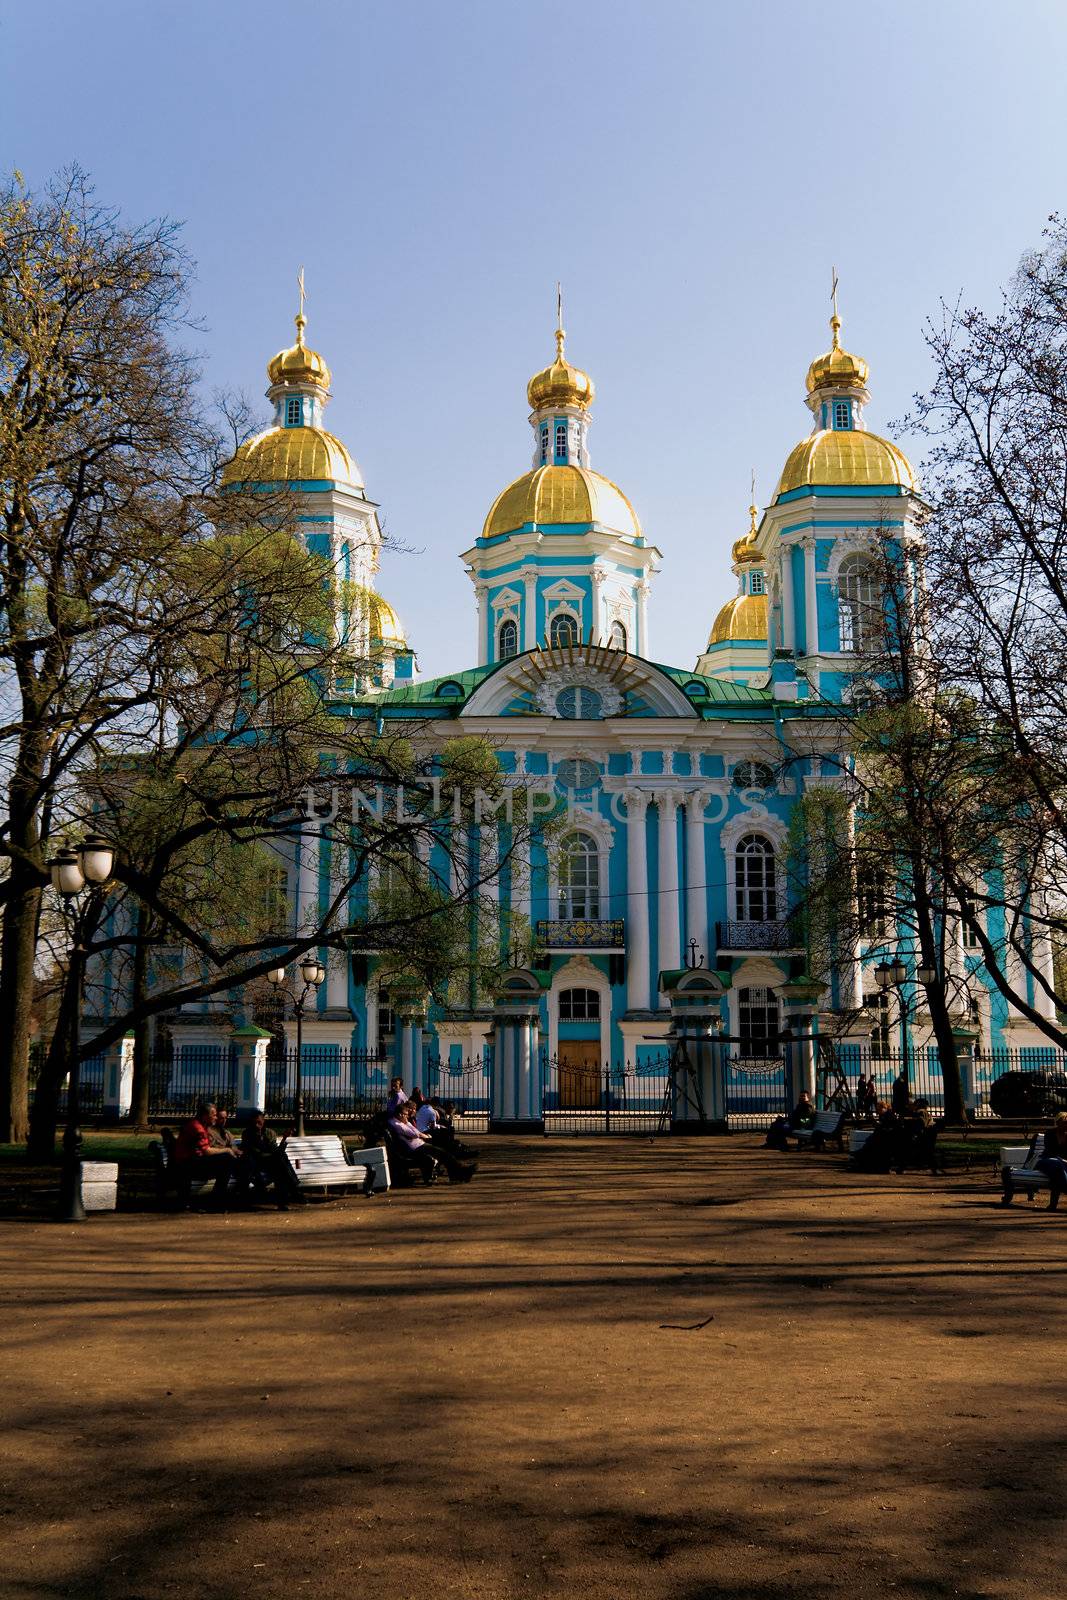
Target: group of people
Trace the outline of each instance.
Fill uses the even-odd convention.
[[[443,1167],[450,1182],[469,1182],[477,1170],[477,1162],[472,1159],[470,1150],[458,1141],[447,1107],[429,1100],[418,1087],[413,1087],[409,1098],[399,1077],[391,1081],[385,1109],[385,1126],[403,1156],[421,1175],[426,1185],[435,1182],[438,1171]]]
[[[189,1186],[183,1179],[212,1180],[210,1203],[222,1209],[231,1195],[240,1202],[271,1197],[280,1209],[288,1209],[290,1202],[303,1200],[296,1177],[284,1155],[284,1143],[267,1125],[263,1112],[255,1113],[237,1141],[230,1127],[228,1110],[204,1101],[181,1129],[174,1143],[173,1158],[178,1167],[179,1191],[188,1194]]]

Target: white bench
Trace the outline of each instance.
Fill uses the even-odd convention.
[[[1011,1205],[1016,1189],[1025,1192],[1028,1200],[1032,1201],[1034,1192],[1039,1189],[1050,1187],[1050,1181],[1047,1175],[1037,1169],[1037,1163],[1044,1154],[1045,1134],[1037,1134],[1029,1147],[1001,1146],[999,1153],[1003,1188],[1002,1205]]]
[[[845,1113],[835,1110],[822,1110],[816,1112],[813,1124],[808,1128],[792,1130],[797,1140],[798,1147],[810,1143],[817,1151],[823,1148],[827,1140],[836,1140],[838,1147],[842,1147]]]
[[[361,1185],[367,1193],[387,1192],[391,1186],[387,1153],[382,1145],[352,1152],[350,1158],[342,1139],[336,1135],[315,1135],[311,1136],[290,1136],[285,1142],[284,1153],[301,1188],[328,1188]]]

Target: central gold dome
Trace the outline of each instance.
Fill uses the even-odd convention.
[[[788,457],[775,493],[775,497],[802,487],[841,486],[874,486],[913,492],[917,489],[916,475],[908,459],[896,445],[865,429],[849,430],[818,430],[795,446]]]
[[[360,489],[364,487],[359,470],[340,440],[324,429],[312,427],[283,428],[274,426],[244,442],[223,471],[223,484],[248,483],[333,481]]]
[[[556,333],[557,355],[551,365],[536,374],[530,379],[527,390],[528,401],[533,411],[553,407],[574,406],[586,411],[595,398],[595,386],[590,376],[564,359],[565,331],[559,327]]]
[[[515,531],[526,526],[581,525],[597,524],[634,539],[642,538],[642,530],[635,510],[623,492],[610,480],[589,468],[570,464],[539,466],[516,480],[500,493],[491,507],[484,524],[482,538],[490,538]]]

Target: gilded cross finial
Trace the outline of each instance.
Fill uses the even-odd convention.
[[[755,536],[757,529],[757,518],[758,514],[756,500],[756,476],[755,469],[751,468],[751,501],[749,509],[750,513],[750,535]]]
[[[832,284],[831,291],[832,311],[831,326],[833,337],[833,348],[839,348],[839,333],[841,324],[838,309],[837,297],[839,281],[835,266],[832,266]]]
[[[557,347],[557,359],[563,362],[564,356],[565,331],[563,324],[563,306],[561,282],[557,280],[557,326],[555,335]]]
[[[306,319],[304,315],[305,289],[304,269],[301,265],[297,279],[299,294],[299,310],[296,318],[297,340],[298,345],[303,346],[304,338],[304,329],[306,325]]]

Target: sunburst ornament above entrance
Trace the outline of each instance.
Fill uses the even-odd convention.
[[[473,693],[465,708],[465,716],[497,715],[544,716],[565,720],[590,722],[620,716],[656,714],[692,718],[696,713],[684,694],[661,669],[639,657],[592,639],[581,643],[536,648],[501,664]]]

